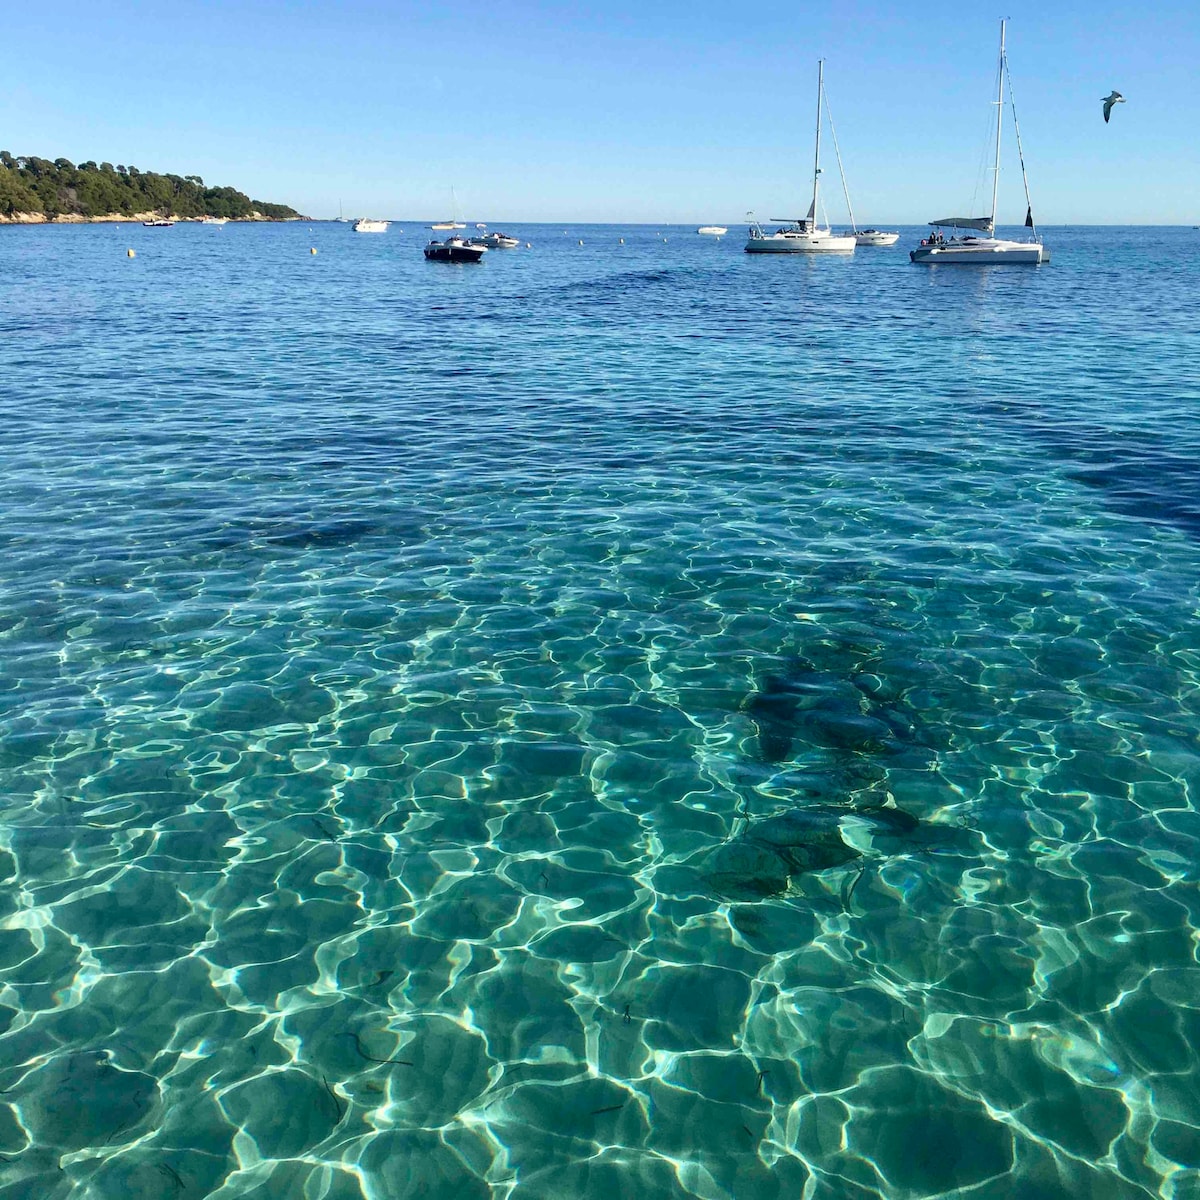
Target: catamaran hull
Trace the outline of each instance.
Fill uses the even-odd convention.
[[[1050,262],[1050,254],[1040,243],[981,241],[977,244],[921,246],[910,251],[910,262],[932,265],[1035,265]]]
[[[853,253],[857,244],[854,236],[841,236],[819,233],[806,233],[767,235],[759,237],[751,235],[745,246],[745,253],[795,254],[800,253]]]

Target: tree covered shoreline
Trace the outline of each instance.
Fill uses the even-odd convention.
[[[301,215],[289,206],[254,200],[232,187],[210,187],[197,175],[182,176],[141,171],[137,167],[90,161],[76,165],[64,158],[49,160],[33,156],[14,156],[7,151],[0,151],[0,218],[42,214],[45,220],[127,218],[150,212],[178,218],[212,216],[233,219],[299,220]]]

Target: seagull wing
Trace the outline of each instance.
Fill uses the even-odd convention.
[[[1110,98],[1105,98],[1103,102],[1103,115],[1105,123],[1109,123],[1111,111],[1113,106],[1113,100]]]

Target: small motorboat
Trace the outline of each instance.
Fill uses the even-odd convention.
[[[453,236],[441,241],[432,240],[423,250],[426,260],[457,263],[478,263],[489,248],[478,242],[472,242],[460,236]]]
[[[899,240],[899,232],[880,231],[875,229],[866,229],[860,230],[856,229],[854,233],[857,246],[892,246]]]
[[[476,237],[471,239],[471,244],[491,248],[514,248],[519,247],[520,243],[519,239],[502,232],[497,231]]]
[[[144,227],[172,227],[175,222],[165,218],[157,218],[152,220],[145,221],[141,222]]]
[[[728,231],[727,227],[715,226],[704,226],[697,229],[698,234],[715,236],[719,237],[725,235]]]
[[[205,216],[201,219],[200,223],[204,225],[217,226],[223,226],[228,223],[228,218],[211,216]]]
[[[389,221],[383,220],[361,218],[354,223],[353,228],[353,232],[364,233],[386,233],[389,225]]]

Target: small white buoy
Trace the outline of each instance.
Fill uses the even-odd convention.
[[[526,242],[526,248],[532,248],[530,242]]]
[[[619,244],[624,245],[625,243],[624,237],[619,239]]]
[[[581,238],[578,242],[579,247],[584,245],[584,243],[582,239]]]
[[[310,249],[310,254],[312,255],[316,255],[318,250],[314,247]]]
[[[130,247],[127,251],[127,257],[132,258],[136,257],[136,252]]]

